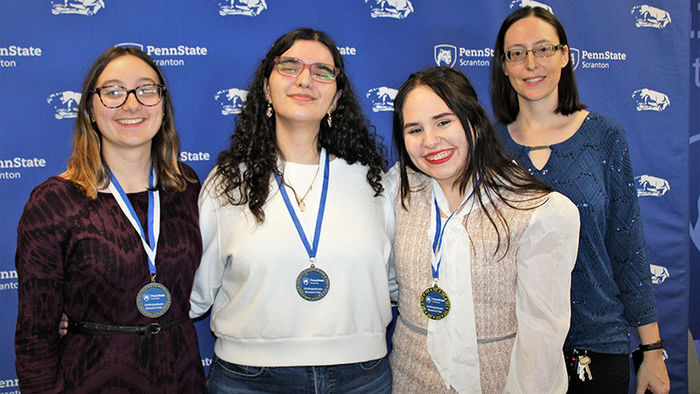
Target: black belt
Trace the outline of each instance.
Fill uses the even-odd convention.
[[[153,323],[141,326],[125,326],[104,324],[91,322],[69,321],[69,332],[77,334],[141,334],[139,335],[149,334],[153,335],[176,326],[190,319],[187,313],[177,319],[164,323]]]

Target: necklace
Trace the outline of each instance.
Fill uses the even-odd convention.
[[[311,183],[306,191],[300,199],[295,189],[289,184],[284,180],[284,174],[281,178],[283,184],[291,189],[293,193],[298,206],[301,212],[305,212],[306,206],[304,200],[312,189],[312,187],[318,174],[320,167],[320,163],[319,163]]]

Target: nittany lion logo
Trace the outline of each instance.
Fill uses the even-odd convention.
[[[576,70],[579,65],[580,61],[580,53],[579,49],[571,47],[569,47],[570,61],[574,70]]]
[[[516,7],[538,7],[546,9],[548,11],[553,14],[553,11],[551,7],[546,4],[533,0],[513,0],[512,2],[511,0],[510,8],[512,9]]]
[[[671,22],[671,16],[667,11],[648,5],[637,5],[632,8],[631,13],[635,19],[635,25],[637,28],[646,27],[661,29],[665,27]]]
[[[667,180],[662,178],[657,177],[648,175],[642,175],[634,177],[636,184],[637,193],[638,197],[646,196],[661,197],[670,190],[670,186]]]
[[[55,112],[54,115],[56,119],[76,118],[78,113],[78,107],[81,97],[80,93],[72,91],[65,91],[53,93],[47,98],[47,103],[52,106]]]
[[[372,102],[372,111],[375,112],[389,111],[393,111],[394,100],[398,90],[388,87],[383,86],[371,89],[366,93],[366,97]]]
[[[454,45],[444,44],[434,46],[434,60],[438,66],[445,66],[452,67],[455,65],[457,58],[457,49]]]
[[[225,1],[219,1],[219,13],[221,16],[232,15],[241,15],[254,17],[259,15],[268,8],[265,0],[229,0]]]
[[[51,4],[52,8],[51,11],[53,15],[66,14],[74,14],[90,16],[96,14],[101,9],[105,8],[105,4],[103,0],[51,0]]]
[[[413,4],[408,0],[365,0],[365,3],[370,5],[371,9],[371,18],[386,18],[405,19],[410,14],[414,12]]]
[[[657,265],[650,264],[651,278],[652,284],[657,285],[663,283],[666,279],[670,277],[669,271],[666,267]]]
[[[633,91],[632,97],[635,102],[637,111],[655,111],[660,112],[666,109],[670,104],[669,98],[666,94],[647,88],[643,88]]]
[[[248,92],[245,90],[235,88],[219,90],[214,97],[214,99],[221,107],[221,114],[225,116],[240,113]]]

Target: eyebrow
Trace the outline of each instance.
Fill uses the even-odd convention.
[[[137,80],[137,84],[141,84],[143,82],[150,82],[155,84],[159,83],[155,80],[149,77],[144,77]],[[123,81],[116,79],[112,79],[110,80],[104,81],[101,85],[113,84],[122,85]]]
[[[553,42],[547,39],[543,39],[534,43],[533,47],[534,46],[545,43],[551,43]],[[527,47],[523,44],[515,44],[512,46],[508,48],[510,49],[518,47],[522,47],[524,48]]]
[[[445,112],[432,116],[431,118],[432,120],[436,120],[446,116],[454,116],[456,115],[452,112]],[[410,123],[405,123],[403,129],[406,130],[404,129],[411,127],[416,126],[420,123],[416,122],[412,122]]]

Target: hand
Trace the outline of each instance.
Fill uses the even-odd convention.
[[[68,332],[68,318],[66,314],[62,313],[61,319],[58,326],[58,332],[60,337],[64,337]]]
[[[637,373],[637,385],[636,394],[643,394],[647,389],[656,394],[665,394],[669,393],[670,387],[670,382],[665,364],[663,358],[662,348],[657,350],[647,351],[643,352],[644,357]]]

